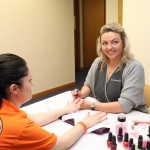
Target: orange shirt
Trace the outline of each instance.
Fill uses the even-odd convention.
[[[25,112],[17,108],[14,104],[7,100],[3,99],[2,102],[2,106],[0,109],[1,133],[0,131],[0,150],[50,150],[55,144],[57,140],[57,138],[55,134],[47,132],[47,131],[43,129],[38,125],[31,121],[30,120]]]

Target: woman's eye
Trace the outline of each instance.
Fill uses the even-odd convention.
[[[117,41],[113,41],[113,44],[117,44],[119,42]]]
[[[103,43],[101,44],[103,45],[107,45],[107,43],[105,42]]]

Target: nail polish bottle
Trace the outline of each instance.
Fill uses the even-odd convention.
[[[146,147],[147,146],[147,142],[149,139],[149,137],[147,136],[143,136],[143,147]]]
[[[135,150],[135,144],[133,143],[131,147],[131,150]]]
[[[117,138],[118,142],[122,142],[123,138],[122,129],[122,127],[119,127]]]
[[[112,141],[111,144],[112,142],[111,146],[111,150],[116,150],[117,148],[116,140],[116,136],[114,134],[112,137]]]
[[[150,127],[149,125],[148,131],[148,135],[147,135],[150,139]]]
[[[141,150],[143,146],[142,147],[143,143],[143,139],[139,139],[138,142],[137,149],[135,150]]]
[[[131,147],[133,143],[133,138],[130,138],[129,143],[129,150],[131,150]]]
[[[146,142],[148,143],[147,144],[146,149],[149,150],[150,150],[150,140]]]
[[[107,147],[110,148],[111,148],[111,146],[112,142],[111,144],[112,138],[112,132],[109,132],[108,134]]]
[[[125,114],[122,113],[117,116],[116,129],[116,134],[118,134],[119,127],[122,127],[123,135],[127,132],[127,125],[126,118]]]
[[[128,133],[125,133],[124,137],[123,144],[124,149],[128,149],[129,145],[129,140]]]

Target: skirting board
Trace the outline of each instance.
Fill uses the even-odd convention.
[[[66,85],[61,85],[61,86],[50,89],[49,89],[45,91],[40,92],[32,95],[32,99],[35,100],[33,99],[38,98],[52,93],[57,92],[60,90],[62,90],[69,87],[76,85],[76,82],[71,82],[73,83],[64,84]]]

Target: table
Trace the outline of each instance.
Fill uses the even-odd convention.
[[[68,100],[72,100],[71,90],[66,92],[62,93],[52,97],[33,104],[23,107],[21,109],[28,113],[33,114],[46,111],[57,109],[61,108],[65,106]],[[73,146],[68,149],[71,150],[92,150],[90,149],[97,150],[108,150],[107,145],[108,134],[98,135],[94,133],[86,133],[88,134],[84,134]],[[139,133],[139,135],[147,135],[148,133],[148,125],[146,125],[144,129],[137,126],[136,125],[134,130],[131,129],[131,124],[132,120],[139,120],[143,121],[150,120],[150,115],[140,112],[133,110],[135,111],[132,111],[128,114],[126,114],[127,122],[127,130],[129,134],[129,137],[132,137],[134,140],[135,145],[137,143],[137,139],[130,134],[131,132],[138,131]],[[56,135],[60,136],[68,130],[72,128],[72,126],[60,120],[56,120],[56,121],[42,127],[43,128],[48,131],[51,132],[55,133]],[[112,132],[112,133],[116,135],[115,132],[115,128],[117,117],[118,114],[116,114],[108,113],[108,118],[106,122],[106,123],[110,125],[110,129]],[[117,141],[117,150],[123,150],[123,147],[122,143],[118,143]],[[90,111],[91,113],[94,111],[88,110],[80,110],[76,113],[86,113]],[[93,98],[89,97],[85,98],[90,101],[97,101]]]

